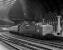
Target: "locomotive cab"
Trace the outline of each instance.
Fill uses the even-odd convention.
[[[41,23],[37,23],[37,32],[40,32],[42,34],[40,35],[46,36],[48,34],[52,34],[53,32],[53,26],[48,24],[44,24],[46,25],[42,24],[42,21]]]

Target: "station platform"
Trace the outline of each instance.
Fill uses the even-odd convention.
[[[0,42],[0,50],[16,50],[16,49],[8,45],[1,41]]]
[[[8,48],[1,44],[1,41],[0,43],[0,50],[10,50]]]

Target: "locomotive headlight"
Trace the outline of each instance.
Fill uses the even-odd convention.
[[[2,28],[2,30],[10,30],[7,28]]]

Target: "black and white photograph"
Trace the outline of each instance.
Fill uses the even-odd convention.
[[[0,50],[63,50],[63,1],[61,0],[0,0]]]

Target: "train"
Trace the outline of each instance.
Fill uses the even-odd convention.
[[[49,36],[53,35],[53,26],[49,24],[45,24],[41,22],[38,22],[34,23],[34,22],[30,24],[27,22],[23,22],[23,23],[10,27],[9,31],[10,30],[9,32],[11,33],[15,33],[15,34],[27,36],[32,37],[38,37],[36,38],[41,37],[39,38],[49,35],[51,35]]]
[[[59,15],[58,17],[57,15],[57,19],[59,20],[53,22],[49,21],[51,22],[43,22],[45,21],[37,22],[33,21],[31,22],[25,21],[15,26],[10,27],[10,31],[8,32],[15,32],[15,34],[23,35],[31,37],[42,37],[40,38],[45,37],[50,37],[48,38],[58,37],[63,37],[63,25],[61,25],[62,21],[61,23],[61,17],[63,17]]]

